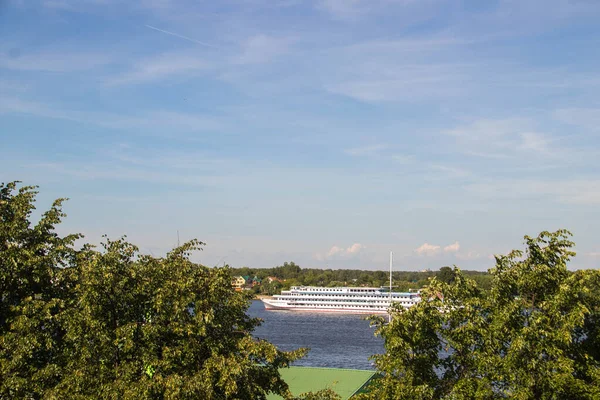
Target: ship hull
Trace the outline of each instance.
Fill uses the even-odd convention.
[[[274,304],[269,299],[262,299],[265,309],[271,311],[286,311],[307,312],[330,313],[357,314],[364,314],[368,315],[379,314],[388,314],[387,310],[376,309],[374,310],[363,310],[354,308],[336,307],[337,308],[322,306],[312,306],[314,307],[294,305]]]

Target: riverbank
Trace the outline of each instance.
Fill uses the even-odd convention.
[[[260,294],[256,294],[253,299],[256,300],[268,299],[272,299],[273,297],[269,295]]]

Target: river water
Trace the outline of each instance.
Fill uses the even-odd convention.
[[[368,359],[371,355],[383,353],[383,339],[374,336],[374,328],[369,327],[369,322],[364,320],[365,316],[361,315],[283,311],[266,311],[261,301],[253,301],[247,313],[253,317],[261,318],[265,321],[254,331],[254,336],[267,340],[283,350],[292,350],[301,347],[306,347],[310,348],[308,355],[293,364],[301,366],[342,368],[355,369],[373,369],[372,361]]]

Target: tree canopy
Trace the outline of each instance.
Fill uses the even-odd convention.
[[[277,371],[305,353],[304,349],[284,353],[268,342],[252,338],[251,333],[260,321],[247,317],[248,295],[233,291],[230,286],[230,271],[226,268],[207,268],[189,261],[190,252],[201,249],[203,243],[193,240],[175,249],[162,259],[142,254],[124,238],[116,240],[106,238],[100,250],[87,245],[77,251],[73,244],[81,235],[59,236],[54,229],[64,216],[61,207],[63,199],[58,199],[33,227],[30,221],[37,192],[34,187],[20,187],[15,182],[0,185],[0,399],[25,398],[201,399],[264,399],[268,392],[289,396],[287,386]]]
[[[385,354],[375,357],[376,366],[383,376],[371,386],[371,392],[362,399],[497,399],[504,398],[527,399],[600,399],[600,270],[567,271],[567,263],[574,254],[569,231],[560,230],[555,232],[542,232],[536,237],[525,237],[526,252],[515,250],[505,256],[496,256],[496,266],[490,271],[493,277],[491,292],[483,294],[475,282],[454,268],[452,282],[448,283],[435,278],[421,294],[424,301],[406,310],[396,309],[389,325],[381,318],[373,320],[385,342]]]

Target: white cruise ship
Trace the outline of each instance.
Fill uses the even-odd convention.
[[[397,303],[404,307],[408,308],[420,301],[420,293],[411,293],[391,292],[385,289],[361,287],[336,287],[332,288],[303,286],[293,286],[290,290],[282,291],[281,295],[276,295],[269,299],[262,299],[267,310],[285,310],[331,312],[365,314],[387,314],[390,302]]]

